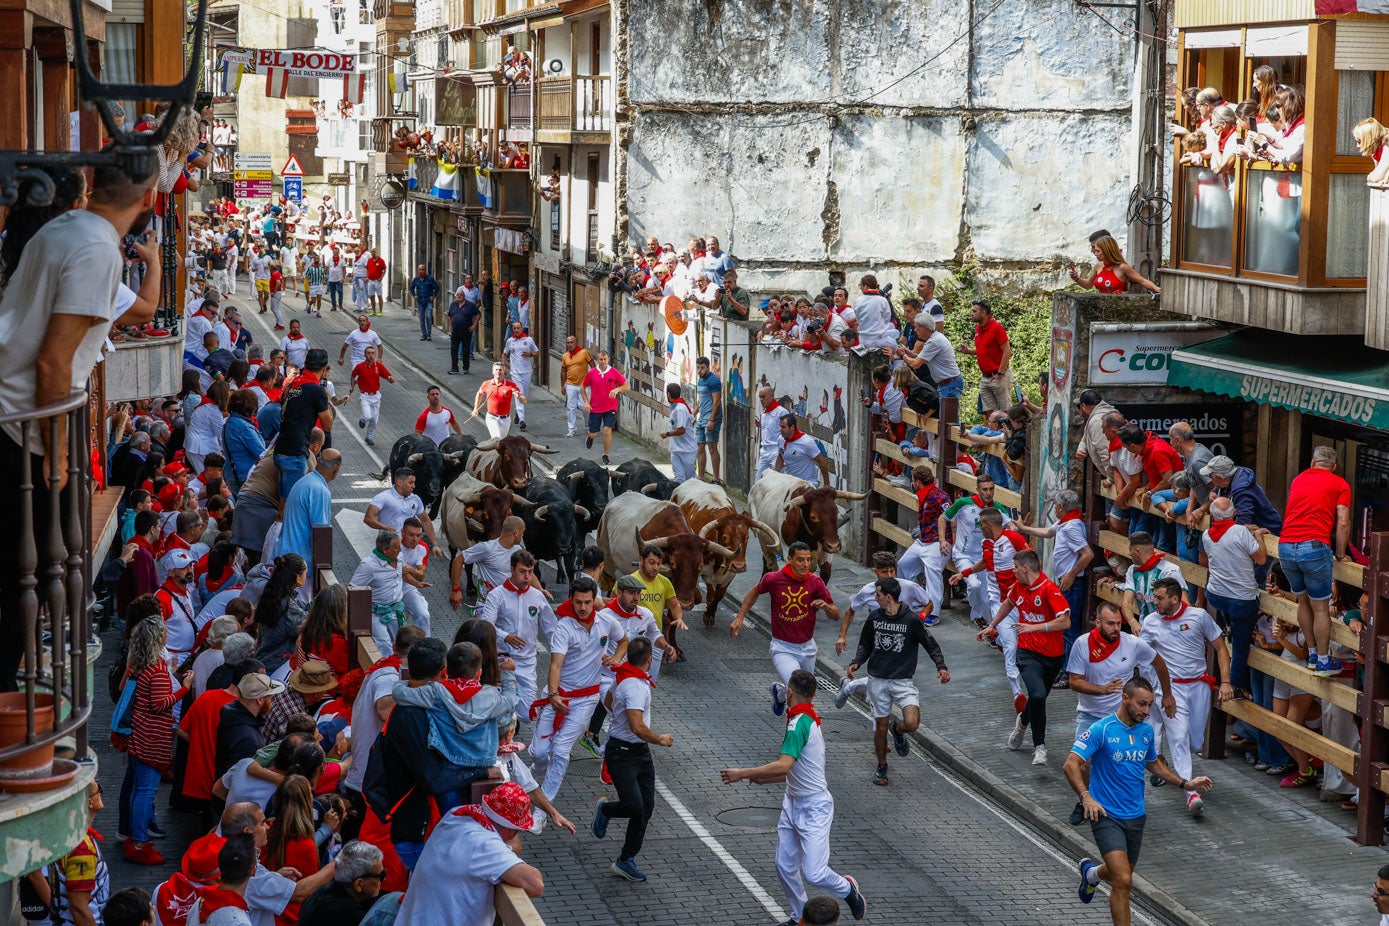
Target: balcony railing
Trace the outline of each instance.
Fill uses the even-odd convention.
[[[506,94],[507,115],[506,124],[508,129],[532,129],[532,99],[531,94],[532,88],[529,83],[516,83],[508,86]]]
[[[4,609],[15,609],[3,619],[20,627],[22,639],[16,692],[0,710],[14,718],[21,709],[26,720],[21,740],[0,746],[0,776],[43,779],[51,775],[54,744],[66,737],[75,737],[77,757],[87,756],[87,723],[91,706],[87,667],[87,645],[90,632],[91,568],[89,397],[84,389],[63,401],[32,412],[0,416],[0,426],[19,430],[21,445],[38,439],[45,424],[54,440],[65,439],[68,450],[66,463],[53,454],[38,468],[29,454],[22,454],[18,484],[5,489],[19,494],[20,523],[7,525],[0,555],[15,566],[15,586],[0,589]],[[65,479],[63,491],[48,491]]]
[[[1181,222],[1181,263],[1220,269],[1230,273],[1267,275],[1297,279],[1300,274],[1302,181],[1302,171],[1253,166],[1218,174],[1205,167],[1188,166],[1183,169]]]
[[[538,80],[539,102],[539,115],[537,128],[542,131],[570,131],[573,127],[573,80],[568,77],[547,77]]]
[[[605,76],[579,76],[575,78],[575,131],[596,132],[609,131],[612,126],[611,118],[612,102],[610,77]]]

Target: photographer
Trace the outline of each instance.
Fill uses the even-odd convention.
[[[731,269],[724,272],[722,285],[718,288],[719,298],[719,310],[722,317],[726,319],[748,319],[750,312],[751,298],[745,289],[738,286],[738,278],[736,270]]]

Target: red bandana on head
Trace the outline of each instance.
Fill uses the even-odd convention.
[[[1096,663],[1104,661],[1119,647],[1121,637],[1117,637],[1112,641],[1107,640],[1100,634],[1100,630],[1097,626],[1089,634],[1089,660]]]
[[[809,701],[791,706],[787,710],[788,725],[796,717],[800,715],[806,715],[811,717],[817,726],[821,724],[821,719]]]

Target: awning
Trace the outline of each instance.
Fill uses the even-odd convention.
[[[1297,337],[1273,332],[1246,330],[1172,352],[1167,385],[1202,391],[1285,408],[1379,430],[1389,430],[1389,354],[1369,348],[1358,337]]]

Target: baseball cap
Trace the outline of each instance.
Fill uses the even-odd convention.
[[[284,684],[273,680],[267,675],[263,673],[254,673],[244,676],[236,686],[242,699],[257,700],[278,695],[284,692],[286,688]]]
[[[1199,471],[1203,477],[1218,476],[1222,478],[1232,476],[1237,468],[1232,459],[1223,455],[1216,455]]]
[[[616,582],[616,588],[620,590],[642,590],[646,587],[644,583],[634,575],[628,574],[618,578]]]
[[[194,557],[187,550],[181,549],[176,549],[165,554],[163,558],[163,563],[166,569],[175,569],[188,567],[194,565],[195,561]]]

